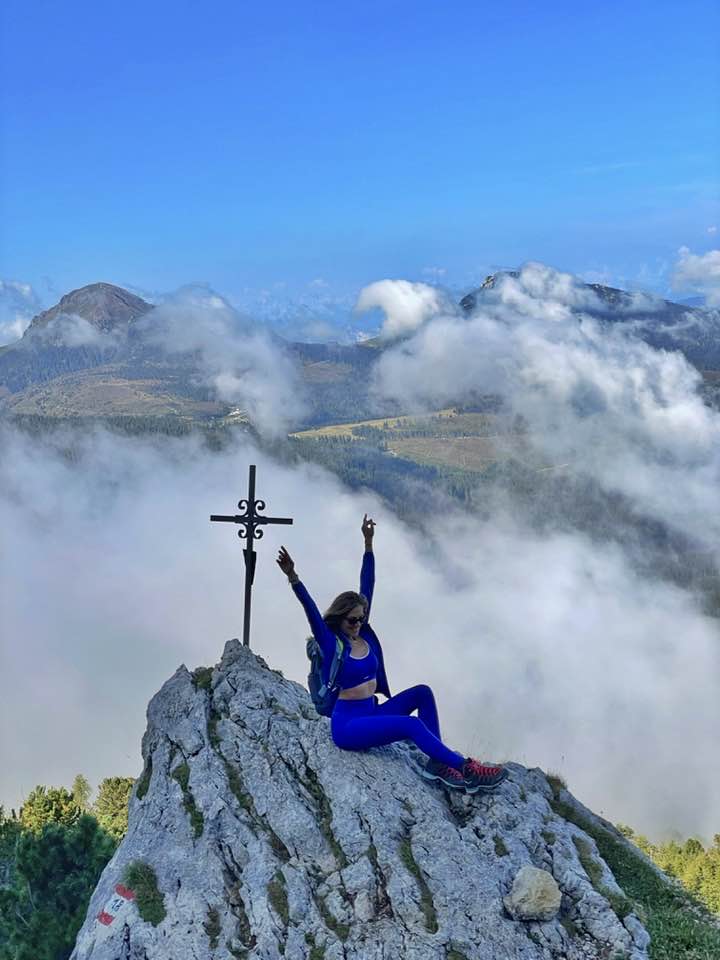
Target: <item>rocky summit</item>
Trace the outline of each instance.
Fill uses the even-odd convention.
[[[360,752],[343,752],[332,743],[328,719],[317,716],[306,689],[269,668],[262,658],[232,639],[215,669],[180,667],[151,700],[142,748],[145,767],[131,794],[128,832],[100,878],[70,960],[341,960],[596,960],[646,958],[649,938],[589,834],[576,824],[582,819],[627,840],[539,770],[509,763],[510,777],[492,794],[451,793],[419,776],[424,755],[407,742]]]
[[[33,337],[40,330],[49,326],[52,322],[65,315],[80,316],[99,331],[106,332],[126,328],[152,309],[152,305],[122,288],[107,283],[99,282],[75,290],[62,297],[58,304],[34,317],[25,334],[26,337]]]

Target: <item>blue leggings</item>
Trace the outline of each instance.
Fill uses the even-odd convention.
[[[445,746],[441,741],[437,709],[433,693],[429,686],[422,684],[407,689],[380,704],[372,697],[356,700],[337,699],[331,718],[331,730],[333,742],[343,750],[361,750],[406,739],[412,740],[421,750],[433,759],[461,771],[465,757]],[[419,717],[409,716],[417,708]]]

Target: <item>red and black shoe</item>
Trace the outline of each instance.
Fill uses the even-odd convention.
[[[465,778],[461,772],[454,768],[429,758],[424,768],[421,772],[423,777],[429,780],[438,780],[443,784],[451,789],[462,790],[466,790],[466,785]]]
[[[463,766],[462,773],[466,792],[473,794],[479,791],[489,791],[494,789],[507,778],[508,772],[504,767],[495,765],[485,765],[472,758],[467,758]]]

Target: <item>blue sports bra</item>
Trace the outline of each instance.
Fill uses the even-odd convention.
[[[337,679],[341,689],[348,689],[375,678],[377,673],[378,665],[377,658],[368,644],[368,654],[362,658],[353,658],[349,653]]]

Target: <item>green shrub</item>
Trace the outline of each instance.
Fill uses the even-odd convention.
[[[156,874],[150,865],[142,861],[132,861],[125,869],[123,876],[123,883],[134,891],[138,910],[142,919],[156,926],[164,920],[166,913],[163,897],[158,888]]]
[[[320,829],[327,840],[341,868],[348,866],[348,860],[332,829],[332,809],[329,801],[315,772],[310,766],[305,766],[307,779],[302,781],[304,785],[316,802]]]
[[[423,875],[413,855],[411,843],[409,838],[405,838],[401,841],[399,850],[401,858],[405,866],[413,875],[418,885],[420,893],[420,906],[424,916],[427,930],[431,933],[435,933],[439,928],[431,892]]]
[[[573,835],[573,841],[576,847],[580,861],[592,884],[593,888],[607,900],[620,920],[624,919],[632,910],[632,905],[627,897],[612,890],[602,881],[603,873],[602,865],[594,858],[590,842],[586,839]]]
[[[563,777],[558,772],[550,771],[546,773],[546,778],[553,791],[554,797],[558,797],[561,789],[567,789],[567,784]]]
[[[289,908],[287,895],[285,878],[281,871],[277,871],[273,878],[268,884],[267,890],[269,900],[275,911],[281,918],[284,926],[287,927],[289,919]]]
[[[204,924],[204,929],[209,939],[209,945],[212,950],[217,949],[221,927],[219,912],[216,907],[208,907],[207,914],[207,918]]]
[[[506,856],[510,854],[502,838],[498,835],[494,835],[493,839],[495,851],[497,856]]]
[[[348,939],[350,929],[348,925],[337,921],[327,908],[326,900],[321,898],[317,904],[319,910],[321,914],[326,927],[334,933],[343,943]]]
[[[183,762],[176,767],[172,773],[172,777],[180,784],[183,794],[183,804],[186,811],[189,814],[194,833],[196,838],[202,835],[204,827],[204,821],[203,814],[196,805],[191,791],[189,787],[189,767],[187,763]]]
[[[196,689],[210,690],[213,672],[213,668],[201,666],[195,669],[192,673],[192,681],[195,688]]]

